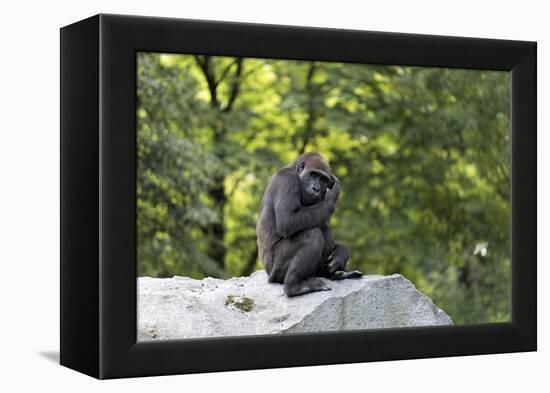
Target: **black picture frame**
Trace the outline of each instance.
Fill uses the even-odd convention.
[[[536,351],[536,304],[536,42],[530,42],[278,26],[101,14],[62,28],[61,37],[61,364],[97,378],[109,378],[282,367],[527,351]],[[261,336],[230,337],[144,342],[136,341],[136,134],[136,55],[138,51],[172,53],[201,54],[400,65],[498,70],[511,71],[512,195],[512,317],[510,322],[460,326],[448,326]]]

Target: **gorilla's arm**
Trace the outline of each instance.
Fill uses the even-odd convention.
[[[293,170],[283,170],[277,174],[273,180],[273,187],[270,189],[278,191],[273,195],[273,207],[275,215],[275,221],[277,234],[284,238],[288,238],[299,232],[310,229],[324,226],[329,220],[331,215],[334,211],[336,202],[339,194],[339,187],[336,183],[332,189],[327,189],[324,200],[311,206],[302,206],[299,177]]]

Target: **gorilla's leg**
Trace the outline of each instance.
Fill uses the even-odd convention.
[[[324,247],[324,237],[320,228],[313,228],[299,234],[295,241],[297,245],[295,252],[288,261],[287,270],[284,280],[284,291],[287,296],[296,296],[318,291],[330,290],[330,287],[320,278],[315,276],[322,258],[322,254]]]
[[[318,265],[317,276],[325,277],[331,280],[339,280],[351,278],[357,278],[362,277],[363,273],[357,270],[351,271],[345,271],[346,264],[349,258],[349,252],[347,248],[341,244],[335,241],[329,226],[322,227],[322,232],[325,240],[321,263]]]
[[[351,271],[347,271],[344,269],[349,258],[349,252],[345,247],[337,243],[336,243],[335,247],[326,259],[324,259],[322,264],[320,265],[321,273],[318,273],[319,276],[326,277],[332,280],[340,280],[352,278],[359,278],[363,276],[363,273],[357,270]]]

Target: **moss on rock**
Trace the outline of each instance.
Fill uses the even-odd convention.
[[[251,311],[254,307],[255,304],[254,299],[250,298],[251,297],[243,296],[227,295],[224,302],[226,306],[228,306],[232,305],[237,308],[243,311],[247,312]]]

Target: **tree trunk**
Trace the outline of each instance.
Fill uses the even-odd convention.
[[[309,140],[313,135],[313,129],[316,118],[315,108],[315,104],[316,96],[318,92],[316,88],[313,83],[313,79],[316,69],[316,62],[311,62],[309,66],[306,81],[305,92],[307,95],[307,119],[304,128],[302,136],[302,142],[301,147],[298,152],[299,154],[303,154],[305,151],[309,142]]]
[[[210,225],[209,232],[211,239],[208,251],[208,256],[218,263],[223,271],[225,267],[225,263],[226,249],[224,240],[225,238],[225,227],[224,223],[225,219],[225,206],[227,202],[227,197],[224,185],[225,181],[225,177],[223,173],[219,173],[213,180],[214,186],[210,189],[209,194],[214,204],[218,217],[218,221]],[[218,128],[215,133],[214,142],[214,149],[217,150],[216,154],[220,161],[224,162],[224,155],[219,151],[218,147],[225,142],[225,128],[220,120],[218,123]]]
[[[258,246],[256,242],[254,249],[249,255],[246,266],[244,268],[241,274],[243,276],[248,276],[252,273],[253,273],[256,262],[258,258]]]
[[[209,232],[211,236],[211,241],[208,252],[208,256],[217,262],[223,270],[225,266],[225,262],[226,248],[224,242],[225,233],[224,218],[224,208],[227,201],[223,184],[224,177],[221,177],[215,180],[217,184],[221,184],[210,190],[210,195],[215,204],[219,219],[218,221],[210,225]]]
[[[234,103],[240,91],[240,86],[243,64],[243,58],[237,58],[221,72],[220,76],[216,76],[212,60],[209,56],[195,56],[196,62],[200,68],[206,81],[210,95],[210,105],[217,113],[216,123],[214,127],[214,153],[223,164],[225,157],[220,147],[226,142],[226,138],[227,130],[224,123],[224,118],[233,108]],[[210,258],[217,262],[223,271],[225,268],[226,249],[224,241],[225,236],[224,213],[225,206],[227,202],[227,198],[224,185],[225,181],[225,177],[224,173],[219,173],[213,180],[215,185],[210,189],[209,194],[215,206],[218,216],[218,221],[212,224],[207,228],[211,239],[207,253]],[[233,66],[236,66],[230,86],[229,96],[226,103],[222,104],[218,96],[218,87],[228,74]]]

